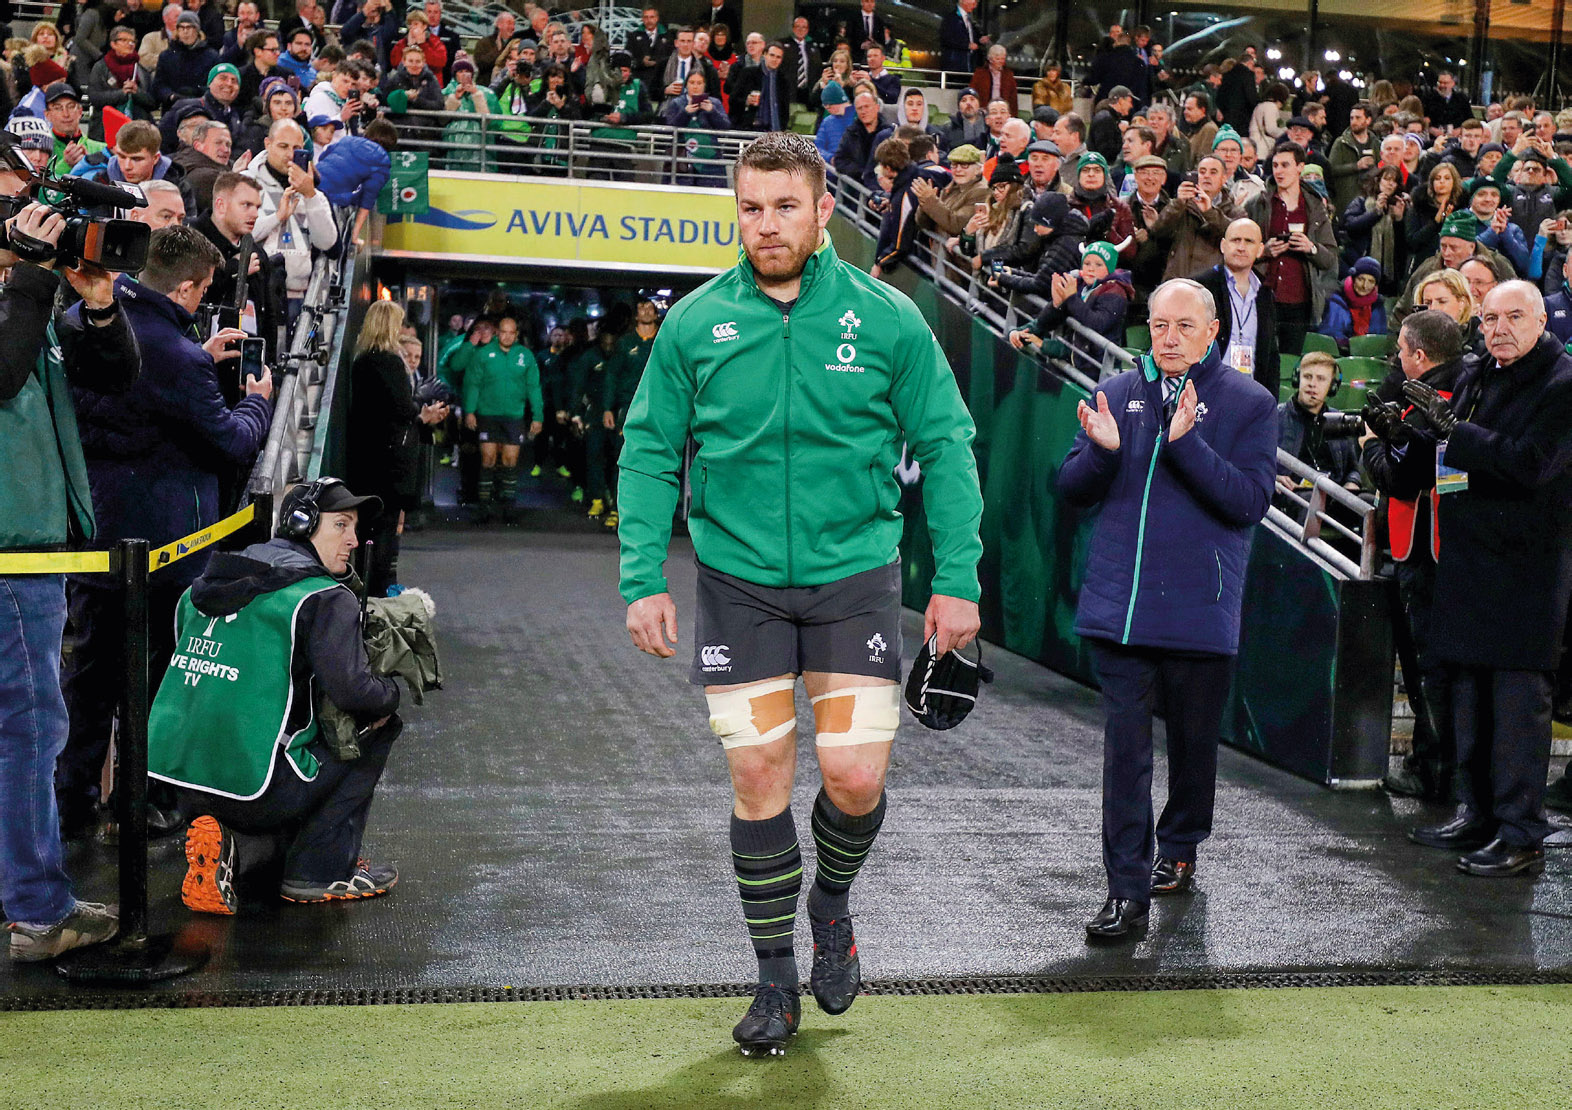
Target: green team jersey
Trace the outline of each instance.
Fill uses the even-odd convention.
[[[532,351],[518,342],[505,351],[497,340],[479,350],[466,369],[462,394],[464,411],[481,416],[521,420],[526,414],[526,406],[536,422],[545,419],[539,369]]]
[[[437,371],[440,378],[462,397],[463,384],[467,372],[483,348],[471,343],[466,340],[444,350],[439,357]]]
[[[607,375],[604,393],[604,410],[621,413],[631,402],[642,376],[654,343],[654,336],[644,340],[635,329],[629,331],[618,340],[616,351],[618,358],[612,372]]]
[[[151,778],[243,800],[256,799],[267,789],[280,747],[294,773],[307,782],[315,778],[320,764],[307,748],[318,732],[309,679],[296,684],[291,668],[297,645],[296,619],[303,601],[316,594],[348,587],[326,575],[311,577],[254,598],[234,615],[210,617],[196,609],[188,589],[177,607],[177,645],[149,716],[148,765]]]
[[[688,526],[698,558],[708,566],[756,584],[774,587],[817,586],[896,561],[903,528],[895,469],[905,443],[922,470],[924,507],[936,561],[932,592],[977,601],[982,501],[973,451],[974,426],[938,341],[915,305],[904,294],[839,260],[826,235],[805,266],[798,300],[786,311],[759,289],[747,258],[674,305],[660,329],[626,421],[619,492],[622,597],[629,602],[668,590],[663,567],[681,487],[683,451],[690,434],[698,446],[689,475],[693,493]]]

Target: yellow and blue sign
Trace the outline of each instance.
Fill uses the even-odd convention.
[[[739,244],[735,202],[731,191],[636,184],[566,181],[458,172],[433,172],[429,178],[429,208],[425,213],[385,227],[382,253],[394,257],[468,260],[508,264],[567,263],[589,268],[647,270],[680,273],[717,273],[737,263]]]

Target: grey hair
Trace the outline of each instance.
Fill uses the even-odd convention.
[[[1522,292],[1529,294],[1529,300],[1535,312],[1543,316],[1546,312],[1544,298],[1542,291],[1531,282],[1519,279],[1502,282],[1486,294],[1487,299],[1491,296],[1499,294],[1503,291]]]
[[[1169,105],[1163,102],[1154,102],[1147,106],[1146,112],[1148,119],[1153,115],[1159,114],[1172,121],[1175,115]]]
[[[179,187],[172,182],[164,179],[154,179],[141,183],[139,186],[145,198],[150,201],[155,194],[162,193],[173,193],[177,195],[181,195]]]
[[[1197,281],[1189,278],[1175,278],[1164,282],[1155,289],[1147,301],[1150,306],[1164,291],[1177,287],[1187,289],[1198,297],[1204,306],[1207,322],[1215,321],[1217,317],[1216,302],[1211,292]]]

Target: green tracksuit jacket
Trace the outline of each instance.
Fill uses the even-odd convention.
[[[620,414],[631,402],[650,356],[654,338],[646,339],[639,336],[636,330],[630,330],[618,340],[616,350],[618,358],[605,380],[603,410]]]
[[[903,530],[895,468],[905,441],[924,474],[923,497],[936,560],[932,592],[977,601],[982,501],[972,448],[974,426],[937,339],[908,297],[838,259],[826,237],[805,268],[799,299],[786,315],[759,289],[747,259],[679,302],[666,316],[629,413],[620,463],[621,594],[627,603],[668,590],[662,569],[679,494],[683,448],[690,432],[699,445],[691,473],[690,531],[699,560],[713,569],[768,587],[813,587],[894,562]]]
[[[620,360],[614,348],[607,352],[596,342],[585,348],[567,364],[568,413],[598,424],[604,410],[601,405],[608,381],[614,379]]]
[[[544,410],[539,369],[532,352],[524,345],[516,343],[506,351],[494,341],[479,350],[464,373],[463,390],[463,407],[467,413],[505,419],[523,419],[528,404],[532,420],[544,421]]]

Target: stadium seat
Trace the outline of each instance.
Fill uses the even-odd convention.
[[[1316,351],[1324,352],[1331,355],[1335,358],[1340,354],[1336,341],[1330,337],[1316,332],[1308,332],[1305,336],[1302,348],[1302,353],[1306,354]]]
[[[1349,337],[1349,354],[1352,356],[1378,358],[1385,358],[1396,348],[1396,336],[1391,334],[1380,335],[1353,336]]]
[[[1126,349],[1135,349],[1142,353],[1149,349],[1151,344],[1151,339],[1149,327],[1143,324],[1137,324],[1126,327],[1125,344]]]
[[[1362,408],[1366,400],[1368,390],[1376,388],[1389,372],[1389,368],[1385,360],[1379,358],[1350,356],[1336,359],[1343,376],[1343,386],[1329,402],[1333,407],[1349,411]]]

